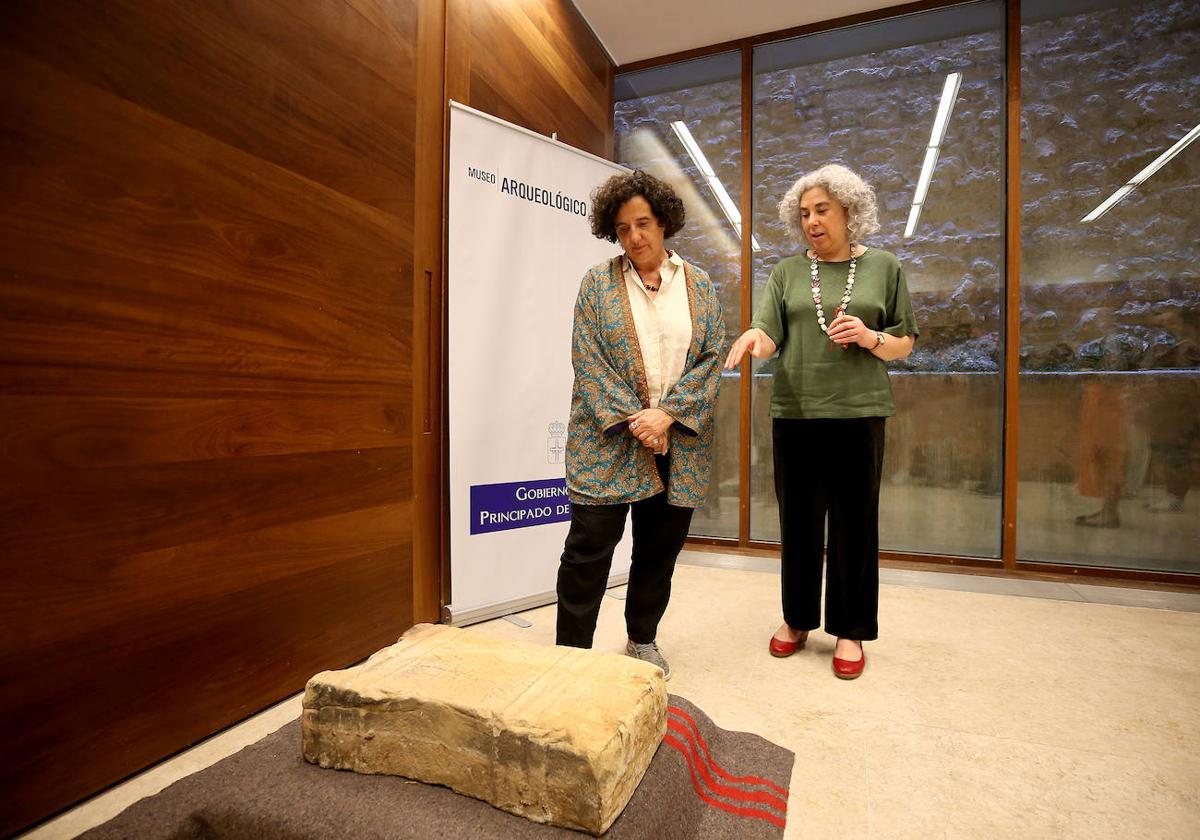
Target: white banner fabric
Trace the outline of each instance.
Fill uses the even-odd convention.
[[[615,164],[456,103],[451,103],[448,226],[448,360],[451,619],[458,625],[553,601],[558,564],[568,527],[570,504],[565,492],[564,451],[573,375],[570,354],[572,316],[580,281],[587,268],[619,252],[620,247],[591,236],[588,218],[590,191],[612,175],[625,170]],[[629,527],[613,561],[612,577],[623,579],[629,568]]]

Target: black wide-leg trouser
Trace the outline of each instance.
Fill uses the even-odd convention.
[[[669,601],[674,567],[687,535],[694,509],[670,505],[664,492],[650,498],[631,503],[607,505],[572,505],[572,517],[558,572],[557,644],[585,648],[591,647],[615,548],[623,535],[627,513],[632,520],[632,559],[627,590],[625,613],[628,636],[635,643],[649,643],[656,639],[657,628]],[[669,474],[669,455],[654,457],[665,486]]]
[[[884,417],[835,419],[773,419],[774,475],[779,510],[782,550],[782,600],[784,621],[796,630],[812,630],[822,625],[820,608],[825,527],[828,518],[828,541],[825,600],[825,629],[830,635],[857,640],[875,640],[878,636],[878,509],[884,447]]]

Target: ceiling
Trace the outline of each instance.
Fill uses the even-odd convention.
[[[618,66],[646,59],[775,31],[904,4],[902,0],[842,0],[838,3],[786,0],[632,0],[572,0]]]

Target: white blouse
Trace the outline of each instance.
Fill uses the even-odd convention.
[[[624,275],[649,387],[650,408],[655,408],[682,376],[692,337],[692,323],[682,259],[674,252],[668,251],[667,258],[660,267],[660,286],[655,296],[647,292],[636,269],[628,258],[623,259]]]

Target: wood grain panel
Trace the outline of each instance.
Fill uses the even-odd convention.
[[[26,475],[41,469],[75,470],[332,451],[406,447],[411,417],[403,399],[385,400],[362,397],[335,400],[297,396],[281,399],[130,398],[39,396],[7,396],[0,422],[0,469]]]
[[[344,666],[391,642],[413,622],[413,372],[417,6],[398,0],[331,0],[319,3],[122,0],[105,3],[17,1],[0,17],[0,193],[0,530],[0,715],[14,722],[0,779],[0,835],[6,835],[298,690],[317,670]]]
[[[1021,0],[1007,0],[1005,35],[1006,45],[1006,171],[1005,265],[1004,394],[1002,521],[1001,555],[1004,568],[1011,573],[1017,568],[1018,457],[1020,408],[1019,395],[1020,375],[1020,337],[1022,306],[1020,276],[1021,242],[1021,212],[1020,187],[1021,171]]]
[[[578,12],[567,0],[448,0],[447,84],[450,97],[547,136],[556,132],[561,141],[601,156],[612,151],[612,107],[611,102],[612,64]]]
[[[411,292],[400,280],[396,246],[411,249],[412,230],[403,221],[175,123],[18,53],[0,48],[0,72],[28,83],[0,88],[7,130],[0,135],[0,186],[4,187],[13,253],[1,255],[19,265],[41,266],[47,247],[78,271],[96,257],[133,259],[143,267],[137,280],[144,281],[163,269],[184,274],[183,280],[205,279],[275,293],[287,292],[325,301],[331,297],[364,304],[403,303]],[[89,131],[79,131],[78,114],[87,112]]]
[[[512,102],[540,105],[545,120],[561,120],[588,133],[603,133],[611,121],[602,85],[596,83],[605,77],[605,66],[586,61],[579,49],[583,42],[571,38],[570,15],[550,16],[544,4],[491,4],[479,3],[472,19],[473,48],[476,55],[489,55],[491,60],[472,64],[476,78],[493,80],[493,86],[505,90]],[[564,49],[565,44],[574,45],[574,49]],[[509,33],[507,38],[497,33]]]
[[[19,567],[0,593],[0,610],[13,610],[22,602],[37,603],[43,620],[18,629],[15,634],[0,640],[0,660],[14,679],[43,669],[43,663],[80,645],[89,645],[99,629],[133,616],[150,617],[168,605],[171,610],[192,602],[239,596],[242,590],[271,586],[296,576],[315,574],[355,560],[359,556],[382,552],[408,541],[411,506],[405,502],[261,529],[246,534],[232,534],[115,558],[111,562],[86,564],[27,564]]]
[[[443,381],[445,94],[600,155],[611,151],[611,65],[569,0],[325,0],[319,3],[121,0],[105,3],[15,1],[0,20],[0,188],[6,200],[0,211],[0,528],[0,626],[0,714],[30,723],[10,736],[9,760],[0,771],[0,835],[24,826],[296,690],[315,670],[346,665],[393,641],[416,618],[436,618],[445,552]]]
[[[53,3],[25,0],[5,5],[5,42],[139,106],[388,212],[411,224],[414,155],[415,5],[402,2],[287,3],[270,0],[240,0],[236,3],[190,2],[149,3],[145,0],[57,0]]]
[[[141,767],[262,708],[264,694],[279,698],[297,690],[296,675],[345,666],[358,659],[363,648],[373,650],[395,641],[398,628],[411,625],[409,545],[402,543],[380,551],[229,593],[209,593],[105,624],[40,658],[38,668],[21,668],[12,675],[20,690],[4,693],[3,713],[23,723],[9,744],[11,759],[0,765],[0,785],[6,800],[6,819],[15,825],[36,817],[46,804],[45,786],[51,777],[58,796],[70,802],[112,781],[109,765],[117,758],[123,766]],[[376,607],[363,608],[367,591]]]
[[[0,564],[16,573],[27,564],[70,567],[90,563],[107,563],[132,552],[153,550],[205,538],[213,534],[236,534],[403,500],[411,466],[409,447],[391,449],[363,450],[66,471],[48,469],[24,474],[0,485],[0,520],[5,523],[6,538],[0,549]]]
[[[413,550],[414,554],[413,611],[415,621],[439,621],[443,602],[449,601],[448,542],[444,523],[447,515],[444,446],[443,332],[444,292],[443,272],[445,240],[444,219],[447,158],[446,51],[447,10],[445,0],[418,0],[420,10],[418,34],[418,92],[416,206],[414,256],[416,271],[414,311],[423,315],[413,318]]]

